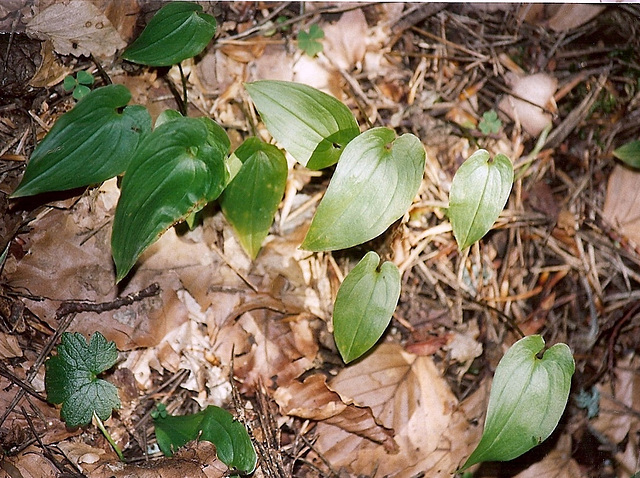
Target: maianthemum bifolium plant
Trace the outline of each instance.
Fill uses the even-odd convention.
[[[287,177],[287,163],[282,149],[250,137],[232,153],[226,131],[209,117],[191,118],[171,109],[161,113],[154,125],[145,106],[129,104],[132,94],[122,85],[106,85],[84,94],[73,109],[61,116],[31,155],[22,181],[13,194],[13,198],[92,185],[122,174],[121,193],[114,217],[111,242],[117,282],[125,278],[143,251],[175,224],[190,219],[207,204],[216,200],[249,257],[255,258],[269,230],[284,193]],[[349,108],[337,99],[309,86],[289,82],[265,80],[244,84],[270,135],[302,166],[315,170],[336,166],[325,195],[318,206],[301,248],[311,251],[331,251],[353,247],[379,236],[408,211],[421,183],[425,164],[425,150],[420,140],[412,134],[397,135],[390,128],[378,127],[362,132]],[[496,371],[482,440],[461,470],[481,461],[513,459],[547,438],[555,428],[566,405],[573,369],[573,358],[566,344],[556,344],[538,358],[545,345],[541,336],[532,336],[521,339],[505,354]],[[346,364],[359,358],[374,346],[388,326],[400,296],[401,280],[398,267],[370,250],[345,278],[338,292],[333,313],[334,335],[337,347]],[[492,227],[507,202],[513,181],[513,167],[508,157],[478,149],[458,170],[451,185],[448,214],[459,249],[464,250],[481,239]],[[216,21],[196,4],[176,1],[161,8],[142,33],[122,54],[124,60],[151,66],[171,66],[202,52],[215,35]],[[217,444],[228,465],[249,473],[255,466],[254,451],[243,427],[229,425],[228,416],[216,409],[185,417],[170,417],[161,406],[153,415],[159,444],[167,454],[196,436],[231,436],[232,444]],[[63,368],[64,347],[48,363],[48,397],[54,403],[62,403],[62,415],[70,426],[85,425],[93,406],[98,417],[104,419],[116,405],[117,394],[109,403],[92,403],[87,394],[74,394],[62,383],[73,374],[68,364]],[[99,386],[110,388],[94,377],[112,363],[85,368],[89,376],[82,385],[92,390]],[[87,77],[67,80],[69,89],[89,86]],[[190,428],[176,434],[170,431],[182,419]],[[63,346],[72,338],[63,336]]]

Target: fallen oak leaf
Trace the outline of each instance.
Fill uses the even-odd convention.
[[[274,398],[278,404],[283,414],[327,423],[371,441],[384,446],[386,452],[397,453],[398,447],[393,438],[394,431],[378,423],[373,415],[371,408],[359,406],[343,400],[337,392],[331,390],[326,383],[326,376],[319,374],[315,374],[308,377],[302,382],[293,382],[285,387],[279,387],[274,394]]]

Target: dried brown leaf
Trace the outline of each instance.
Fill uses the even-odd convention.
[[[357,405],[370,407],[379,423],[395,431],[394,438],[399,447],[398,454],[390,454],[381,446],[328,424],[322,423],[318,425],[318,440],[315,447],[336,467],[343,467],[353,474],[372,476],[409,476],[424,471],[429,477],[449,476],[469,452],[468,446],[460,446],[460,432],[464,428],[465,438],[463,444],[475,437],[477,431],[469,422],[467,413],[460,408],[456,399],[436,368],[430,357],[418,357],[404,351],[398,344],[381,344],[365,359],[343,370],[329,385],[344,399]]]
[[[325,34],[323,42],[325,55],[338,67],[348,72],[354,69],[359,69],[364,58],[367,46],[368,26],[362,9],[357,9],[343,13],[339,21],[332,24],[321,25]]]
[[[550,452],[540,461],[532,465],[522,472],[517,474],[514,478],[584,478],[584,475],[577,463],[571,456],[571,435],[563,435],[560,439],[555,449]]]
[[[282,414],[318,421],[322,421],[327,424],[333,425],[345,431],[383,445],[388,452],[397,452],[398,448],[393,439],[393,431],[377,423],[369,407],[361,407],[343,401],[338,393],[331,391],[326,384],[326,376],[318,374],[314,374],[306,378],[303,383],[293,382],[288,386],[278,388],[274,394],[274,398],[280,407]]]
[[[118,49],[123,49],[126,45],[107,17],[90,2],[85,0],[72,0],[67,4],[54,4],[43,10],[32,19],[27,26],[27,32],[34,34],[44,34],[52,40],[56,52],[62,55],[88,56],[92,54],[101,58],[112,57]]]
[[[607,191],[603,211],[603,215],[609,223],[613,226],[624,236],[629,239],[636,245],[640,245],[640,171],[619,165],[616,165],[610,175],[607,186]]]

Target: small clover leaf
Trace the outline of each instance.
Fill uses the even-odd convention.
[[[318,25],[314,24],[310,28],[308,32],[300,31],[298,35],[298,47],[308,55],[314,58],[319,53],[323,51],[323,45],[319,40],[324,38],[324,32]]]
[[[502,123],[497,114],[495,110],[489,110],[484,113],[482,118],[478,125],[479,130],[485,135],[498,133],[502,127]]]
[[[68,74],[63,81],[63,89],[68,92],[74,90],[72,95],[74,99],[79,100],[91,92],[89,86],[93,85],[95,80],[93,75],[86,71],[78,71],[75,78]]]
[[[45,385],[48,401],[55,404],[62,404],[61,417],[70,428],[86,425],[90,422],[94,412],[100,419],[105,420],[110,416],[113,409],[121,407],[117,389],[114,385],[96,377],[101,373],[112,367],[116,363],[118,352],[114,342],[108,342],[102,334],[95,332],[88,343],[80,333],[64,333],[61,338],[61,343],[57,348],[57,354],[49,358],[45,364]]]

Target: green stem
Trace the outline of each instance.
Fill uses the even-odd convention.
[[[188,103],[187,90],[187,84],[186,79],[184,75],[181,63],[178,63],[179,72],[180,72],[182,86],[183,94],[183,99],[181,107],[181,112],[183,116],[187,116]]]
[[[120,449],[109,433],[106,429],[103,422],[97,415],[94,410],[93,417],[98,427],[101,431],[116,453],[121,461],[125,461],[124,457]]]

